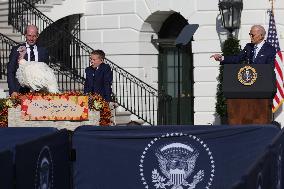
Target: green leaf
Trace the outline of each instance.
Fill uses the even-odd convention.
[[[217,91],[216,96],[217,100],[215,105],[215,109],[216,113],[220,116],[221,119],[225,117],[227,117],[227,106],[225,97],[224,97],[222,89],[223,85],[222,86],[223,78],[223,72],[224,68],[223,65],[220,65],[219,70],[219,74],[217,78],[218,83],[217,86]],[[235,55],[239,53],[241,51],[240,47],[239,40],[233,37],[230,37],[224,42],[222,50],[222,54],[225,56],[231,55]]]

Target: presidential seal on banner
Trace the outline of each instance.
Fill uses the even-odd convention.
[[[238,78],[239,82],[243,84],[244,85],[248,86],[252,85],[256,82],[257,78],[257,74],[256,69],[250,66],[245,66],[241,68],[240,69],[238,73]]]
[[[35,189],[49,189],[53,188],[53,165],[54,167],[50,149],[48,146],[44,146],[41,150],[39,154],[36,167],[35,180]]]
[[[155,138],[148,143],[143,152],[140,159],[139,169],[142,183],[146,189],[150,188],[163,189],[184,189],[189,188],[194,189],[201,188],[205,188],[209,189],[211,187],[215,173],[215,166],[212,154],[207,144],[201,139],[192,135],[181,133],[169,133]]]

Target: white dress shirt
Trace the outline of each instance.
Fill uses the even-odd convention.
[[[37,47],[38,46],[34,45],[34,49],[33,49],[35,57],[35,61],[38,61],[38,52]],[[28,56],[28,60],[26,61],[30,61],[30,51],[31,51],[28,44],[26,43],[27,52]]]

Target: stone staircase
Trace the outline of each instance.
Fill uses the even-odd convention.
[[[6,1],[0,1],[0,32],[4,35],[5,35],[13,40],[17,42],[21,42],[25,40],[24,39],[20,33],[15,32],[12,26],[8,25],[8,18],[9,4],[8,0]]]
[[[24,41],[24,36],[20,33],[15,30],[12,25],[8,25],[8,19],[9,5],[9,1],[7,0],[3,0],[1,1],[0,2],[0,33],[19,43],[23,43]],[[41,11],[46,12],[50,11],[54,5],[61,5],[64,0],[47,0],[46,3],[47,4],[36,4],[36,8],[37,8]],[[8,89],[7,80],[5,79],[1,79],[0,82],[0,88],[4,89],[8,96]],[[5,60],[0,60],[3,61],[5,65],[5,63],[8,63],[8,58]],[[3,53],[4,52],[7,50],[5,49],[0,49]],[[68,81],[66,78],[66,83],[68,83]]]
[[[6,1],[0,1],[0,32],[4,35],[17,42],[22,42],[23,40],[22,36],[21,34],[14,31],[12,26],[8,25],[8,11],[9,4],[8,0]],[[0,81],[0,88],[5,90],[7,96],[9,95],[8,92],[8,86],[6,78],[2,78]],[[7,64],[8,62],[8,57],[1,59],[1,63]],[[8,50],[6,50],[4,45],[1,45],[1,52],[5,52]]]
[[[54,6],[58,5],[62,5],[64,0],[45,0],[47,1],[43,4],[36,4],[35,7],[40,11],[45,14],[46,12],[50,12]]]
[[[6,36],[19,43],[24,42],[24,36],[23,36],[18,32],[15,31],[11,25],[8,25],[8,10],[9,4],[8,0],[4,0],[0,1],[0,33],[1,33]],[[126,125],[129,123],[133,123],[130,125],[141,125],[145,123],[141,120],[140,120],[133,115],[129,112],[124,109],[125,108],[119,107],[117,109],[117,105],[115,105],[113,111],[112,109],[114,116],[113,120],[116,126],[117,125]],[[45,4],[37,4],[35,5],[38,10],[40,10],[44,14],[51,11],[54,6],[58,6],[62,4],[64,0],[47,0]],[[4,92],[5,90],[7,96],[9,96],[8,91],[8,86],[7,81],[6,79],[2,79],[1,81],[0,79],[0,88],[4,89]],[[66,88],[68,91],[68,78],[61,77],[63,78],[58,78],[59,81],[63,80],[66,81]],[[79,89],[83,89],[83,85],[82,84],[78,84]],[[57,72],[55,68],[55,73]],[[5,61],[8,63],[8,60]]]
[[[8,37],[17,42],[22,42],[24,41],[24,37],[18,32],[16,32],[11,25],[8,25],[8,19],[9,5],[9,1],[7,0],[3,0],[1,1],[0,2],[0,32],[4,35]],[[52,8],[56,5],[62,5],[62,4],[64,0],[46,0],[46,3],[44,4],[36,4],[35,7],[42,12],[50,12]]]
[[[117,107],[119,108],[115,108],[114,116],[115,115],[113,122],[114,120],[115,125],[123,126],[128,125],[134,126],[137,125],[143,125],[144,123],[144,121],[139,119],[135,116],[130,113],[132,112],[127,111],[123,108],[121,107]]]
[[[8,85],[7,80],[0,80],[0,89],[4,89],[5,94],[6,92],[6,97],[10,96],[9,95]]]

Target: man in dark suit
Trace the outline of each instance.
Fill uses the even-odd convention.
[[[28,25],[25,31],[25,34],[26,42],[23,44],[18,45],[13,47],[10,54],[9,58],[9,62],[7,66],[7,77],[8,83],[9,93],[11,97],[16,97],[20,94],[19,93],[23,94],[29,92],[30,90],[29,88],[25,87],[21,87],[16,77],[16,72],[19,66],[18,64],[19,56],[20,54],[18,49],[24,47],[28,50],[24,56],[24,59],[28,61],[35,61],[48,63],[49,57],[48,51],[46,48],[38,46],[36,43],[39,36],[38,29],[35,25]],[[32,69],[31,72],[33,71]]]
[[[90,57],[90,61],[91,65],[85,69],[86,77],[86,79],[84,87],[84,93],[96,93],[101,95],[107,102],[111,102],[111,97],[112,89],[111,87],[113,79],[113,74],[109,65],[104,63],[105,53],[101,50],[96,50],[91,53]]]
[[[223,56],[220,54],[215,54],[210,57],[213,57],[216,61],[220,61],[221,64],[232,63],[240,63],[244,61],[247,63],[256,64],[270,64],[274,67],[274,61],[276,53],[276,51],[274,47],[269,43],[264,41],[266,33],[266,32],[262,25],[255,25],[253,26],[252,26],[249,34],[251,39],[251,43],[247,43],[243,50],[237,55],[233,56]]]

